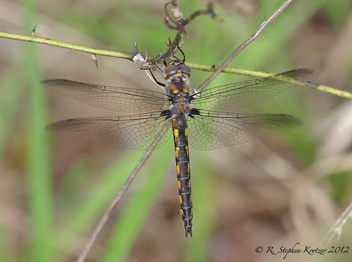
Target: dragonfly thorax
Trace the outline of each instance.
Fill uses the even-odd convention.
[[[171,105],[170,108],[172,115],[176,115],[185,114],[188,116],[190,113],[192,108],[190,102],[191,102],[190,91],[189,93],[190,86],[190,82],[188,78],[184,81],[180,76],[175,75],[170,79],[169,79],[167,85],[166,83],[167,93],[168,91],[171,98],[171,102],[170,100]]]

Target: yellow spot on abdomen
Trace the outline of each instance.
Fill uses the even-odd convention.
[[[182,197],[183,196],[179,195],[180,203],[181,206],[183,202]]]
[[[187,153],[187,157],[189,157],[189,153],[188,146],[185,146],[185,149]]]
[[[177,139],[179,136],[179,130],[178,129],[174,129],[174,135],[175,145],[177,143]]]
[[[177,176],[180,176],[180,165],[178,164],[176,165],[177,171]]]
[[[190,175],[190,163],[188,161],[188,172]]]
[[[180,191],[181,189],[181,182],[182,181],[178,180],[178,185]]]
[[[179,136],[179,130],[178,129],[174,129],[174,136],[177,137]]]
[[[186,128],[185,131],[185,135],[187,138],[188,134],[188,128]]]
[[[176,159],[179,160],[179,154],[180,148],[179,147],[175,147],[175,149]]]

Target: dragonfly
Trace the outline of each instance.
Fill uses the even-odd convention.
[[[247,142],[288,132],[300,127],[303,123],[300,118],[289,114],[251,113],[240,113],[235,110],[259,103],[287,90],[293,88],[294,84],[281,81],[283,77],[295,78],[302,81],[314,73],[313,69],[300,68],[267,77],[213,87],[199,93],[191,89],[190,84],[191,69],[185,63],[185,58],[167,64],[162,70],[166,84],[155,81],[164,88],[165,92],[92,84],[62,79],[45,80],[41,82],[47,88],[87,104],[105,109],[121,112],[129,112],[129,115],[121,115],[113,117],[96,117],[69,119],[61,120],[47,125],[45,129],[51,133],[77,139],[91,141],[110,146],[115,146],[138,150],[147,150],[164,125],[165,121],[171,121],[170,127],[156,147],[162,147],[172,135],[174,142],[180,209],[185,231],[185,237],[192,236],[193,212],[193,206],[191,198],[191,181],[189,144],[195,148],[202,150],[211,150]]]

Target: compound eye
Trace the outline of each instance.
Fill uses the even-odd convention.
[[[190,66],[189,68],[188,66],[184,64],[181,64],[180,63],[179,68],[183,73],[188,75],[189,76],[190,76],[191,72]]]
[[[177,73],[178,70],[178,66],[176,65],[169,65],[171,66],[167,66],[165,69],[164,67],[163,76],[166,80],[167,79],[171,76]]]

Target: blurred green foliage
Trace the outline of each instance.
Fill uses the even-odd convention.
[[[352,171],[350,170],[348,171],[335,173],[330,175],[327,180],[331,188],[333,196],[337,201],[341,201],[345,199],[346,194],[351,196],[350,191],[351,193]]]

